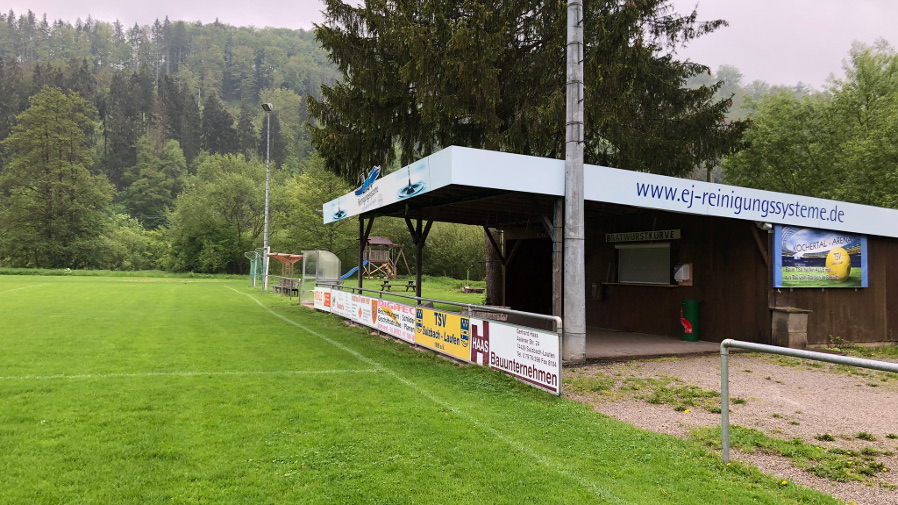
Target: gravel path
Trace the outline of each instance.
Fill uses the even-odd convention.
[[[873,371],[840,367],[819,363],[737,353],[730,356],[730,396],[746,400],[743,404],[731,405],[730,424],[754,428],[776,438],[787,439],[799,438],[806,442],[826,448],[836,447],[857,452],[868,447],[898,454],[898,439],[887,437],[898,433],[898,380],[895,376]],[[891,472],[882,472],[868,482],[835,483],[793,467],[785,457],[756,453],[748,454],[733,450],[731,460],[751,463],[765,473],[824,492],[849,503],[876,505],[898,504],[898,455],[876,457]],[[694,427],[720,425],[720,415],[692,407],[689,412],[678,412],[670,405],[655,405],[620,390],[611,394],[566,394],[573,398],[590,404],[599,412],[648,430],[686,438]],[[677,378],[689,385],[716,392],[720,392],[720,356],[596,364],[572,370],[570,376],[596,375],[614,378],[618,388],[628,378]],[[830,442],[820,441],[814,437],[829,433],[836,439]],[[864,432],[876,438],[872,441],[858,439],[857,434]]]

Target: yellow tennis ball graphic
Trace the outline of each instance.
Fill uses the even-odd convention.
[[[849,277],[851,269],[851,260],[847,251],[839,246],[830,250],[827,255],[825,264],[828,276],[834,276],[836,282],[845,282]]]

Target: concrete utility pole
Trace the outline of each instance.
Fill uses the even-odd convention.
[[[585,361],[586,333],[585,304],[584,201],[584,138],[583,71],[584,49],[582,0],[568,0],[567,47],[566,130],[564,241],[564,271],[563,360],[576,364]]]

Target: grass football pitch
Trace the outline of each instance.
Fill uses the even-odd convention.
[[[832,498],[766,476],[741,465],[726,466],[695,443],[642,431],[598,414],[577,403],[551,396],[495,372],[453,362],[344,324],[335,317],[301,308],[281,297],[256,291],[235,280],[157,278],[5,276],[0,276],[0,504],[145,504],[168,503],[241,504],[319,503],[324,504],[586,504],[743,504],[839,503]]]

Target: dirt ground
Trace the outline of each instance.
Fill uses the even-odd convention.
[[[880,372],[777,357],[734,353],[729,360],[731,398],[739,398],[745,402],[730,406],[730,424],[759,430],[770,436],[787,440],[799,438],[805,442],[828,449],[839,448],[857,453],[865,448],[892,452],[875,458],[887,469],[864,482],[841,483],[817,477],[804,470],[796,468],[784,457],[759,452],[749,453],[731,450],[731,460],[752,464],[768,475],[824,492],[848,503],[876,505],[898,504],[898,392],[898,377]],[[626,385],[647,378],[669,380],[676,384],[689,385],[720,393],[720,355],[697,357],[593,364],[564,371],[571,378],[595,377],[607,385],[613,380],[614,386],[599,392],[579,391],[573,387],[565,395],[591,405],[599,412],[647,430],[688,438],[693,428],[700,426],[720,426],[721,415],[700,407],[677,411],[673,404],[654,404],[639,398],[640,393],[628,390]],[[835,440],[823,442],[815,437],[830,433]]]

